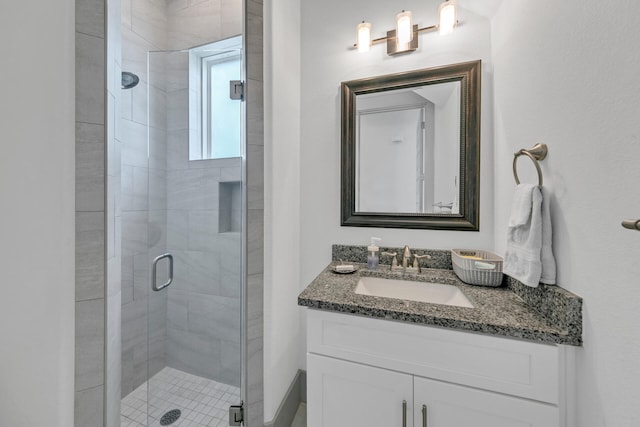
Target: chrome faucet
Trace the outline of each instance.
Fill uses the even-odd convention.
[[[402,267],[405,269],[410,266],[409,261],[412,256],[410,249],[408,245],[405,245],[403,251],[402,263]]]
[[[399,265],[397,255],[398,257],[398,252],[382,252],[381,255],[386,256],[392,257],[390,268],[391,271],[402,269],[403,273],[409,272],[416,273],[420,273],[421,269],[419,263],[419,259],[431,259],[431,256],[427,254],[423,255],[412,254],[410,249],[408,245],[405,245],[402,252],[402,258],[401,265]],[[410,262],[411,258],[413,258],[413,263]]]

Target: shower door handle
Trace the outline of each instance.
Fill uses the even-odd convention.
[[[170,253],[166,253],[159,256],[154,259],[152,269],[152,287],[153,291],[159,291],[167,287],[172,283],[173,279],[173,257]],[[166,257],[169,262],[169,276],[168,281],[161,285],[162,286],[157,286],[156,280],[157,276],[156,271],[158,262]]]

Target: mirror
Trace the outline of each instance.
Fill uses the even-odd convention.
[[[479,227],[479,159],[480,137],[480,60],[441,67],[351,81],[341,83],[342,105],[341,225],[348,226],[442,229],[477,231]]]

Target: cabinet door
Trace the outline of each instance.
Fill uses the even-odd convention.
[[[413,376],[313,354],[308,354],[307,361],[308,427],[403,427],[403,417],[407,427],[413,426]],[[403,401],[406,402],[406,413],[403,409]]]
[[[559,427],[559,411],[556,406],[481,390],[418,377],[414,377],[414,427],[491,427]],[[423,420],[422,408],[424,404],[427,408],[427,414],[426,425]]]

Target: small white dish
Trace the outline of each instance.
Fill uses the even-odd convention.
[[[349,270],[337,270],[336,266],[334,266],[330,269],[335,273],[340,274],[351,274],[356,272],[357,270],[358,272],[358,268],[354,266],[353,269]]]

